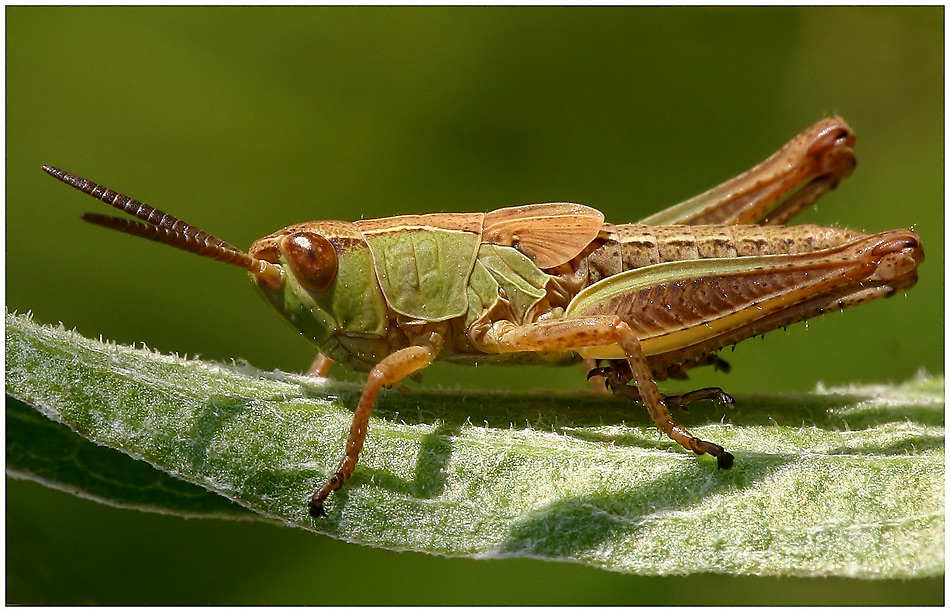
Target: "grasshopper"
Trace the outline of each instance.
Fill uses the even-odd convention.
[[[607,224],[601,211],[577,203],[545,203],[498,209],[491,212],[410,215],[359,221],[313,221],[290,225],[254,242],[247,253],[166,213],[62,170],[42,166],[54,177],[139,219],[85,213],[83,220],[244,268],[271,307],[320,348],[310,374],[324,376],[333,361],[368,373],[339,464],[325,485],[313,494],[308,505],[311,517],[325,516],[324,503],[353,473],[366,437],[369,419],[379,392],[441,359],[462,363],[586,363],[593,386],[642,403],[661,431],[691,452],[715,456],[718,468],[730,469],[735,457],[717,444],[699,439],[673,421],[669,408],[708,398],[729,405],[733,400],[718,387],[675,396],[661,395],[656,380],[686,377],[686,370],[701,365],[727,366],[716,355],[720,348],[823,313],[891,295],[914,285],[923,253],[918,236],[908,228],[872,234],[808,225],[785,227],[785,222],[833,188],[853,171],[855,135],[842,119],[835,117],[816,123],[752,169],[704,193],[633,224]]]

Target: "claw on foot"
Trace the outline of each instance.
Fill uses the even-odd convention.
[[[730,452],[723,451],[723,454],[717,457],[717,465],[718,469],[730,469],[733,465],[734,461],[734,457]]]
[[[346,479],[344,473],[338,469],[324,486],[319,490],[313,494],[309,503],[309,513],[311,517],[315,519],[328,516],[323,506],[324,502],[332,492],[339,490]],[[341,470],[346,461],[345,458],[340,467]]]
[[[326,512],[323,506],[323,500],[318,500],[318,494],[314,494],[309,503],[309,514],[312,518],[317,519],[327,516]]]
[[[724,450],[721,446],[698,438],[694,438],[696,445],[694,452],[701,454],[707,453],[717,458],[717,469],[729,469],[733,466],[734,460],[734,456],[730,453]]]

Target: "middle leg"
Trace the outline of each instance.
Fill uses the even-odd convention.
[[[720,446],[697,438],[684,428],[675,423],[659,390],[638,338],[629,325],[615,315],[605,315],[542,321],[520,326],[509,324],[493,328],[483,340],[485,350],[499,353],[552,351],[597,346],[618,345],[624,353],[632,380],[636,385],[641,404],[645,407],[661,431],[685,448],[701,455],[708,453],[716,457],[718,468],[727,469],[733,465],[734,457]]]

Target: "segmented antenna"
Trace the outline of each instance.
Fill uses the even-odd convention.
[[[83,220],[104,227],[155,241],[195,254],[240,267],[251,272],[272,286],[278,285],[281,281],[281,270],[277,265],[256,258],[236,247],[177,218],[127,196],[70,173],[44,164],[42,169],[55,178],[140,220],[138,221],[94,213],[86,213],[82,215]]]

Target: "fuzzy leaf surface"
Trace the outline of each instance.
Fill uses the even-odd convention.
[[[734,469],[720,472],[711,458],[691,455],[658,433],[643,409],[622,400],[585,393],[520,393],[444,391],[383,392],[371,420],[367,444],[352,480],[329,499],[329,518],[315,522],[307,515],[307,500],[337,466],[360,388],[350,384],[176,357],[89,339],[59,327],[37,325],[27,315],[6,315],[7,472],[114,504],[193,516],[260,517],[362,544],[454,556],[524,556],[579,562],[615,571],[643,574],[724,573],[787,576],[919,577],[941,575],[944,567],[944,379],[922,376],[901,385],[821,389],[806,395],[738,395],[736,409],[695,405],[675,418],[699,437],[719,443],[736,455]]]

